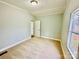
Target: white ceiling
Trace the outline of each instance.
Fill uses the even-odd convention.
[[[39,1],[39,5],[33,6],[28,2],[31,0],[0,0],[11,4],[12,4],[18,7],[22,7],[21,8],[29,10],[32,14],[37,15],[49,14],[53,13],[51,14],[59,13],[63,13],[66,5],[66,1],[64,0],[37,0]]]

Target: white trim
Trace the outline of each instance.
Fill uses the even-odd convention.
[[[27,37],[29,38],[26,38],[23,40],[11,45],[0,50],[0,52],[2,52],[11,48],[24,42],[30,39],[31,39],[31,37]]]
[[[61,45],[64,57],[66,59],[65,52],[62,42],[61,40]]]
[[[62,40],[54,38],[43,36],[40,37],[49,39],[53,40],[60,41]]]
[[[67,43],[67,47],[70,53],[73,58],[74,59],[76,59],[76,57],[71,50],[71,49],[69,45],[70,45],[71,36],[71,32],[70,32],[72,28],[72,25],[73,17],[75,14],[75,12],[76,14],[78,10],[79,12],[79,8],[75,9],[71,14],[71,18],[69,27],[68,36]]]
[[[22,8],[16,7],[16,6],[3,1],[0,1],[0,3],[2,3],[11,7],[12,7],[23,10]]]
[[[0,3],[2,3],[6,5],[17,9],[21,11],[26,12],[30,14],[31,14],[29,11],[22,8],[16,6],[12,4],[2,1],[0,1]]]
[[[56,8],[44,10],[38,11],[40,12],[36,11],[38,12],[34,11],[36,12],[31,12],[27,9],[19,7],[15,5],[4,1],[0,1],[0,2],[12,7],[26,11],[26,10],[31,14],[38,16],[50,15],[55,14],[63,14],[65,7],[63,10],[63,7]]]
[[[58,7],[60,8],[55,8],[44,10],[38,11],[36,12],[32,12],[33,15],[40,16],[45,16],[58,14],[63,14],[64,10],[63,7]]]
[[[72,52],[69,47],[69,45],[67,45],[69,51],[73,58],[73,59],[77,59],[76,58]]]
[[[72,13],[73,16],[78,10],[79,12],[79,8],[75,9]]]
[[[54,38],[47,37],[45,36],[40,36],[43,38],[51,39],[52,40],[59,41],[61,44],[62,51],[65,59],[66,59],[65,54],[65,53],[62,42],[61,40]]]
[[[70,46],[69,48],[70,43],[70,39],[71,33],[69,31],[67,43],[67,47],[70,53],[73,58],[73,59],[77,59],[76,58],[72,52]]]

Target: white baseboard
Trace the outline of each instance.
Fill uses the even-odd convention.
[[[27,37],[29,38],[26,38],[23,40],[11,45],[0,50],[0,52],[2,52],[9,49],[22,43],[30,39],[31,39],[31,37]]]
[[[65,56],[65,52],[63,46],[62,41],[58,39],[49,37],[42,36],[40,37],[45,38],[53,40],[60,41],[63,53],[65,59],[66,59]]]
[[[49,39],[53,40],[60,41],[62,40],[54,38],[43,36],[40,37]]]
[[[61,40],[61,45],[64,57],[64,59],[66,59],[65,52],[62,42]]]

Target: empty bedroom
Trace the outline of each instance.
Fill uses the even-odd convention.
[[[0,59],[73,59],[78,59],[79,57],[79,1],[77,0],[0,0]]]

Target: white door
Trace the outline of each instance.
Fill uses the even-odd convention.
[[[35,21],[35,36],[40,37],[40,21]]]

